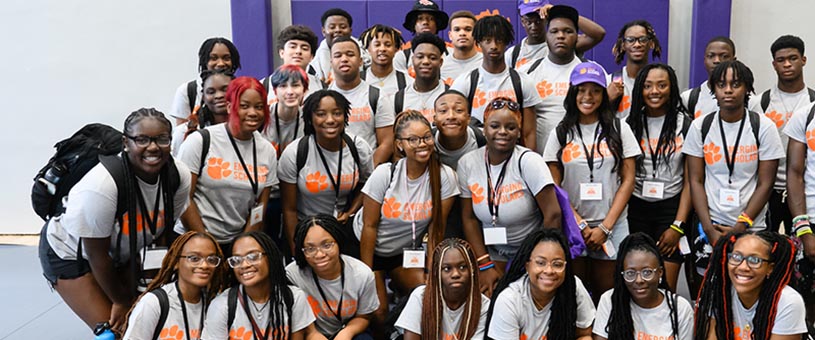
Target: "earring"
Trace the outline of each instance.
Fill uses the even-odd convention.
[[[402,147],[398,147],[399,152],[404,152],[404,149]]]

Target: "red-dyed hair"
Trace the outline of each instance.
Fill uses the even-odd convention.
[[[238,131],[239,125],[239,119],[238,112],[240,105],[240,98],[244,92],[251,89],[257,91],[260,95],[264,103],[263,108],[263,120],[264,124],[269,121],[270,117],[269,107],[265,104],[267,96],[267,92],[261,83],[256,79],[252,77],[243,76],[234,79],[229,84],[226,95],[226,99],[228,103],[232,104],[228,114],[228,121],[227,123],[231,131]]]
[[[498,101],[504,101],[513,102],[517,103],[517,101],[507,97],[497,97],[490,101],[490,102],[486,107],[483,114],[483,120],[485,124],[489,116],[493,113],[499,110],[506,110],[510,112],[517,121],[520,127],[522,124],[522,111],[521,113],[522,108],[519,108],[519,110],[512,110],[507,106],[497,110],[492,108],[492,103]]]

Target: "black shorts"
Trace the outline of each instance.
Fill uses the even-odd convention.
[[[397,268],[402,266],[403,260],[403,255],[401,254],[393,256],[388,257],[384,257],[374,254],[373,263],[373,271],[384,271],[387,273]]]
[[[44,276],[53,289],[59,279],[74,279],[82,276],[92,271],[91,270],[89,263],[85,258],[81,258],[74,260],[63,260],[55,253],[48,242],[46,234],[47,228],[47,223],[41,230],[39,245],[39,256]]]
[[[661,201],[653,202],[648,202],[631,195],[628,206],[629,235],[638,232],[642,232],[652,237],[654,241],[658,241],[664,231],[668,229],[675,219],[679,204],[681,194],[678,194],[673,197]],[[674,263],[681,263],[684,258],[678,248],[672,255],[662,258],[666,261]]]

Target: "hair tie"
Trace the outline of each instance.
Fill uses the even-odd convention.
[[[775,243],[774,241],[773,246],[771,250],[771,254],[774,253],[775,253],[778,243],[776,241]]]
[[[731,242],[735,243],[736,239],[735,235],[731,235],[730,239],[730,243]]]

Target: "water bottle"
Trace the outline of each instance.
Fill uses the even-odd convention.
[[[48,192],[52,195],[54,195],[56,191],[56,185],[65,174],[67,170],[64,164],[60,163],[56,163],[47,170],[44,176],[38,179],[39,182],[44,184],[47,188]]]
[[[94,340],[115,340],[116,338],[114,333],[110,330],[110,326],[108,322],[104,322],[102,323],[98,323],[95,328],[94,331],[95,336]]]

